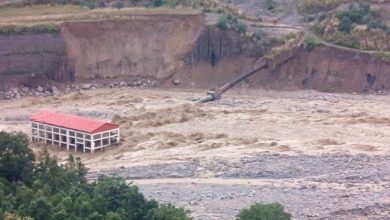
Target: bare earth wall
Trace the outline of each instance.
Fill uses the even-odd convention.
[[[390,90],[390,62],[376,58],[366,54],[362,54],[321,46],[309,51],[302,47],[296,56],[283,65],[278,66],[274,68],[270,68],[252,77],[256,87],[261,87],[271,89],[281,90],[286,89],[290,90],[303,89],[312,89],[325,92],[345,92],[349,93],[356,92],[360,93],[369,91],[382,90]]]
[[[174,79],[180,80],[182,88],[206,88],[215,87],[242,72],[252,69],[263,54],[263,50],[246,38],[233,31],[225,31],[213,26],[206,26],[202,14],[190,15],[137,15],[125,20],[85,21],[64,23],[59,34],[33,34],[0,36],[0,88],[22,85],[35,86],[50,80],[61,82],[70,81],[88,81],[100,79],[109,80],[131,80],[131,76],[154,78],[163,82],[162,87],[170,87]],[[312,89],[329,92],[364,92],[368,90],[390,89],[390,63],[370,56],[323,47],[318,47],[310,51],[302,48],[293,59],[282,65],[269,68],[253,76],[246,83],[249,87],[283,90]]]

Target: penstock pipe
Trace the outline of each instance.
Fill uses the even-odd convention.
[[[233,87],[240,82],[245,79],[264,68],[265,68],[268,66],[266,62],[263,62],[262,64],[258,66],[254,69],[250,71],[240,75],[238,77],[234,78],[226,83],[215,91],[208,91],[207,96],[196,101],[196,103],[204,103],[214,101],[220,99],[223,93],[224,93],[228,90]]]

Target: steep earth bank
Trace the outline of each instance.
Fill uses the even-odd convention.
[[[43,81],[52,80],[62,82],[69,81],[114,80],[130,80],[134,77],[144,77],[164,81],[175,75],[189,74],[208,75],[215,72],[215,69],[221,68],[227,72],[239,72],[254,60],[262,55],[262,49],[246,38],[241,37],[236,31],[224,31],[214,26],[205,25],[203,14],[179,15],[154,15],[137,15],[125,20],[88,21],[68,22],[61,25],[61,32],[57,34],[22,34],[0,35],[0,65],[1,87],[10,87],[24,85],[36,87],[37,83],[32,82],[44,83]],[[234,63],[232,70],[225,67],[226,60]],[[206,65],[206,70],[198,69],[198,64]]]
[[[61,25],[61,32],[52,34],[44,33],[38,34],[0,35],[0,88],[19,86],[23,85],[34,87],[52,80],[59,82],[74,81],[83,82],[100,80],[113,81],[130,81],[137,77],[151,78],[161,82],[163,87],[172,87],[175,80],[175,86],[186,88],[208,88],[215,87],[244,71],[252,69],[264,54],[265,49],[233,31],[224,31],[214,26],[206,26],[203,14],[196,13],[187,15],[136,15],[124,20],[86,21],[68,22]],[[295,54],[294,58],[281,65],[273,65],[241,84],[247,87],[283,90],[312,89],[329,92],[364,92],[374,90],[386,90],[390,85],[390,62],[374,58],[372,56],[323,47],[319,47],[309,50],[302,47]]]
[[[259,87],[280,90],[286,89],[290,90],[303,89],[312,89],[325,92],[356,92],[381,91],[388,90],[390,86],[390,61],[386,61],[366,54],[351,52],[322,46],[309,50],[302,48],[297,52],[295,57],[282,65],[272,66],[261,73],[253,76],[254,87]],[[274,62],[278,63],[278,59]]]
[[[66,70],[66,55],[64,51],[65,47],[65,42],[60,34],[29,34],[27,35],[0,35],[0,88],[20,84],[24,84],[28,86],[34,86],[34,82],[37,83],[44,79],[49,80],[70,80]]]

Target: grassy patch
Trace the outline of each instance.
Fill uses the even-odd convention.
[[[0,17],[20,17],[29,16],[48,15],[65,14],[74,13],[78,13],[88,11],[88,9],[86,8],[81,7],[72,5],[32,5],[34,6],[18,7],[10,7],[0,8]]]
[[[340,5],[340,4],[344,2],[344,0],[299,0],[299,4],[298,5],[300,10],[303,12],[311,14],[311,13],[315,13],[323,11],[328,11],[333,9]]]
[[[378,53],[374,53],[373,56],[378,59],[388,62],[390,62],[390,54],[381,52],[376,52]]]
[[[306,48],[309,50],[315,49],[314,48],[322,45],[322,44],[318,39],[314,38],[308,38],[305,40],[306,46]]]
[[[59,33],[60,31],[60,27],[56,25],[52,24],[38,24],[40,25],[24,26],[15,26],[17,25],[11,26],[0,26],[0,35],[11,35],[39,33]]]
[[[198,10],[188,9],[176,9],[170,8],[163,7],[159,8],[130,8],[116,9],[110,8],[89,10],[77,13],[54,14],[46,15],[27,16],[9,17],[5,17],[2,19],[0,19],[0,26],[25,26],[41,24],[60,24],[64,22],[72,21],[94,20],[98,21],[102,20],[113,19],[117,20],[124,19],[137,15],[196,15],[202,12]]]

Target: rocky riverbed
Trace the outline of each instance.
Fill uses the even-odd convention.
[[[259,154],[255,156],[245,157],[235,160],[217,159],[205,162],[201,159],[184,162],[132,167],[130,166],[103,172],[89,172],[89,178],[95,179],[100,175],[119,176],[135,182],[148,197],[167,203],[173,203],[191,210],[195,219],[233,219],[239,210],[256,202],[270,203],[277,202],[282,203],[295,219],[357,219],[369,216],[369,219],[386,219],[390,214],[390,156],[370,156],[362,154],[353,155],[329,154],[313,156],[307,155],[290,156],[279,154]]]
[[[93,90],[105,88],[123,88],[127,87],[140,88],[151,88],[156,86],[160,83],[154,79],[141,78],[137,78],[129,81],[120,81],[107,83],[103,82],[82,83],[54,84],[43,84],[36,87],[32,87],[24,86],[9,88],[0,88],[0,100],[20,99],[21,97],[28,96],[43,97],[54,96],[58,96],[67,94],[77,92],[88,90]],[[171,82],[174,84],[177,82]]]

